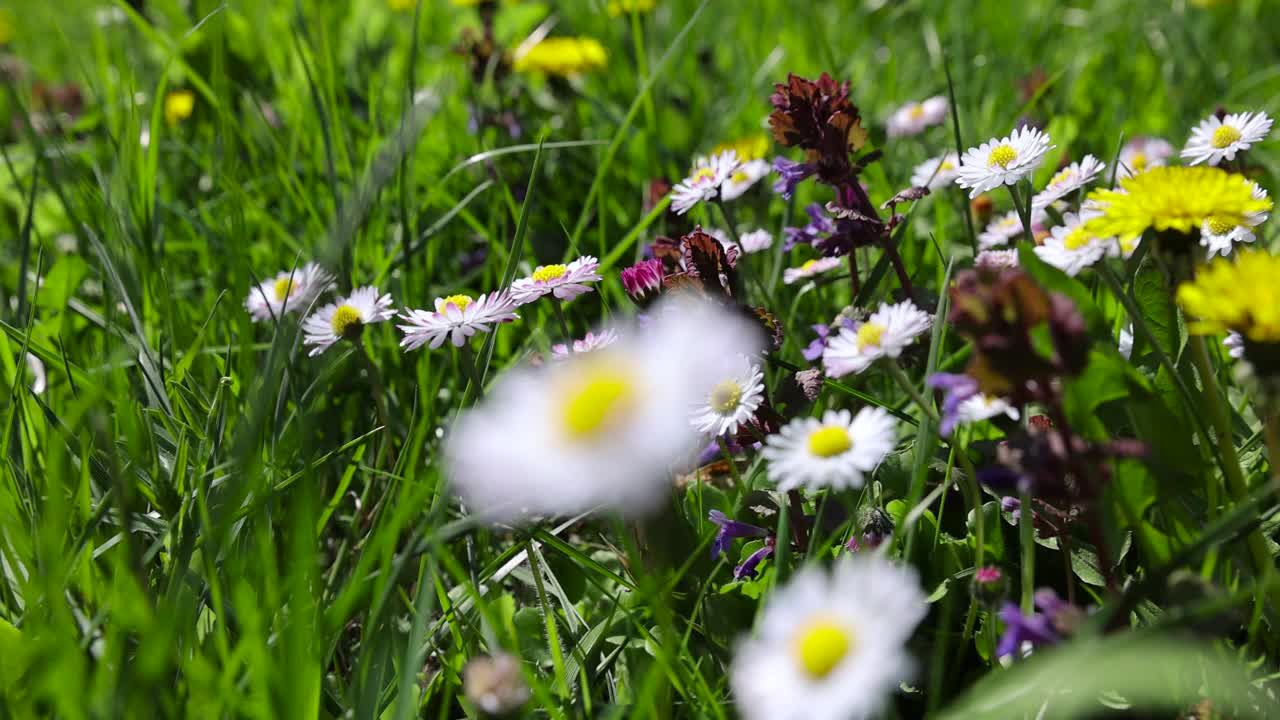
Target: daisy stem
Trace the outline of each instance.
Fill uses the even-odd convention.
[[[774,577],[774,583],[775,587],[786,579],[789,573],[790,547],[789,535],[790,531],[790,507],[789,496],[784,493],[779,493],[779,509],[774,551],[776,566],[776,571]]]
[[[549,296],[553,310],[558,322],[563,339],[570,354],[573,354],[573,339],[569,331],[568,325],[559,300],[553,296]]]
[[[376,409],[386,437],[386,448],[390,448],[392,440],[392,431],[387,410],[386,395],[377,366],[373,362],[360,338],[356,338],[354,343],[357,347],[359,355],[368,375],[374,397]]]
[[[1030,615],[1034,609],[1034,578],[1035,552],[1034,525],[1030,491],[1022,490],[1020,494],[1019,521],[1019,532],[1021,551],[1021,607],[1023,614]]]
[[[558,688],[562,697],[570,697],[570,692],[567,677],[565,662],[558,634],[554,613],[549,603],[545,588],[541,569],[538,562],[538,555],[535,545],[532,540],[527,540],[526,545],[526,552],[545,623],[547,638]]]
[[[727,464],[736,487],[740,489],[750,491],[744,485],[738,468],[731,450],[723,436],[717,436],[716,441]]]
[[[939,422],[938,416],[932,404],[924,398],[898,363],[894,360],[888,360],[885,365],[896,381],[908,394],[921,409],[925,416],[935,424]]]
[[[474,388],[473,396],[477,401],[484,396],[483,381],[475,355],[468,343],[465,343],[459,347],[460,360]],[[464,405],[466,404],[464,396]]]
[[[1006,185],[1010,194],[1015,208],[1023,227],[1026,240],[1030,243],[1034,244],[1034,237],[1031,225],[1030,213],[1029,208],[1025,208],[1021,202],[1019,194],[1015,185]]]

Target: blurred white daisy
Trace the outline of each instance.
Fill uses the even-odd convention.
[[[427,344],[430,349],[438,349],[447,338],[457,347],[463,346],[469,338],[478,332],[489,332],[498,324],[515,320],[519,317],[515,310],[517,305],[507,291],[482,295],[475,299],[462,293],[436,299],[434,303],[435,310],[406,309],[399,316],[406,324],[396,326],[405,334],[399,345],[407,351],[415,350]]]
[[[841,266],[842,262],[840,258],[832,257],[825,257],[809,260],[797,267],[787,268],[783,271],[783,280],[785,284],[791,284],[811,278]]]
[[[318,356],[339,340],[358,338],[366,325],[386,321],[395,315],[390,294],[379,295],[377,287],[365,286],[354,290],[346,297],[322,307],[305,318],[302,324],[305,345],[313,346],[308,356]]]
[[[993,270],[998,270],[1019,267],[1018,251],[1013,249],[1006,250],[982,250],[975,259],[975,267]]]
[[[914,187],[926,187],[932,190],[937,190],[954,182],[957,176],[959,163],[958,156],[954,153],[947,153],[943,155],[927,160],[913,168],[910,184]]]
[[[949,105],[947,98],[943,96],[933,96],[921,102],[910,102],[900,107],[891,115],[886,124],[887,133],[889,137],[900,137],[919,134],[928,127],[940,124],[945,120]]]
[[[1007,244],[1022,234],[1024,229],[1022,222],[1016,211],[1010,211],[991,221],[978,236],[978,244],[981,249],[989,249]]]
[[[1164,139],[1147,137],[1134,137],[1125,144],[1121,149],[1118,160],[1119,164],[1117,176],[1121,179],[1144,172],[1151,168],[1165,166],[1169,158],[1174,155],[1175,150],[1171,144]]]
[[[740,236],[741,247],[743,251],[748,254],[764,251],[772,246],[773,242],[773,235],[766,230],[762,229],[758,229],[747,233]]]
[[[1085,230],[1085,223],[1100,214],[1096,211],[1087,209],[1078,214],[1068,213],[1063,217],[1064,225],[1052,228],[1049,237],[1045,238],[1044,242],[1034,248],[1034,252],[1042,261],[1059,269],[1068,275],[1073,277],[1085,268],[1091,266],[1109,254],[1116,254],[1114,250],[1117,246],[1114,238],[1099,238]]]
[[[709,157],[701,157],[696,160],[692,174],[672,189],[672,209],[678,214],[682,215],[699,203],[716,197],[722,186],[739,167],[739,162],[736,152],[732,150],[727,150]]]
[[[1228,354],[1232,359],[1239,359],[1243,357],[1245,352],[1243,336],[1239,333],[1231,330],[1222,341],[1223,346],[1227,348]]]
[[[956,181],[960,187],[970,189],[971,198],[1004,185],[1012,185],[1030,175],[1043,161],[1045,154],[1053,147],[1047,134],[1029,126],[1023,126],[1004,139],[993,139],[967,151],[962,158]]]
[[[688,425],[689,409],[723,379],[723,358],[755,354],[762,349],[762,335],[744,318],[713,304],[686,297],[667,301],[648,312],[649,322],[643,329],[619,329],[617,341],[607,347],[536,367],[518,367],[499,377],[481,404],[463,414],[452,426],[444,450],[450,480],[470,511],[494,523],[527,520],[533,515],[554,515],[603,510],[635,515],[652,509],[669,492],[672,466],[686,461],[699,447],[699,435]]]
[[[1204,163],[1216,166],[1224,160],[1233,161],[1237,153],[1249,149],[1251,145],[1264,139],[1270,131],[1273,121],[1265,112],[1247,112],[1227,115],[1220,119],[1215,115],[1211,115],[1194,128],[1186,145],[1181,152],[1181,157],[1188,160],[1193,165]]]
[[[853,373],[860,373],[881,357],[897,358],[909,344],[931,327],[931,318],[908,299],[896,304],[884,304],[865,321],[855,328],[842,328],[838,336],[830,338],[822,359],[828,375],[834,378]]]
[[[798,417],[768,438],[762,453],[768,464],[767,476],[782,492],[803,487],[812,490],[829,487],[834,489],[861,488],[865,483],[865,474],[871,474],[896,445],[896,425],[892,417],[882,408],[864,407],[854,416],[847,410],[827,410],[820,421],[813,417]]]
[[[1127,360],[1131,358],[1134,342],[1134,338],[1132,325],[1130,324],[1120,329],[1118,336],[1117,348],[1121,355]]]
[[[765,159],[756,159],[741,164],[733,171],[723,183],[720,192],[722,199],[727,201],[736,199],[744,193],[772,171],[771,164]]]
[[[1013,406],[1004,398],[989,396],[982,393],[978,393],[961,402],[957,409],[957,420],[961,423],[973,423],[1004,415],[1013,420],[1017,420],[1020,415],[1019,410]]]
[[[910,680],[915,666],[905,644],[929,610],[917,573],[908,567],[899,566],[880,554],[865,552],[844,555],[834,563],[831,572],[810,564],[767,597],[754,636],[740,641],[735,650],[729,679],[738,712],[747,720],[864,720],[879,717],[902,682]]]
[[[1090,154],[1079,161],[1072,163],[1055,174],[1044,189],[1032,197],[1032,208],[1044,209],[1054,202],[1079,190],[1095,180],[1105,168],[1107,164]]]
[[[764,398],[763,374],[758,364],[744,356],[740,356],[727,365],[725,377],[714,385],[702,400],[695,405],[690,417],[691,425],[699,431],[717,436],[731,436],[737,433],[739,427],[752,419]]]
[[[1269,218],[1269,212],[1262,211],[1247,214],[1244,218],[1244,223],[1237,225],[1230,220],[1215,216],[1211,216],[1202,223],[1200,244],[1207,248],[1209,257],[1228,254],[1236,244],[1253,242],[1257,238],[1253,229]],[[1269,194],[1255,182],[1252,182],[1252,197],[1259,200],[1266,199]]]
[[[316,297],[333,286],[334,277],[313,261],[293,270],[282,271],[273,278],[253,286],[244,304],[256,323],[279,318],[284,312],[299,312],[308,310]]]
[[[583,338],[574,340],[572,344],[572,353],[569,346],[564,343],[553,344],[551,350],[553,359],[562,360],[567,358],[574,354],[587,353],[610,346],[618,340],[618,334],[615,329],[610,328],[597,332],[588,332]]]
[[[599,264],[594,256],[583,256],[567,264],[557,264],[538,266],[529,277],[515,280],[510,288],[510,295],[517,305],[527,304],[549,294],[562,301],[567,301],[592,290],[587,284],[599,281],[601,277],[598,272]]]

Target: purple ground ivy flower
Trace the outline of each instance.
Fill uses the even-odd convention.
[[[997,656],[1001,658],[1020,654],[1023,646],[1028,643],[1033,647],[1052,645],[1061,641],[1064,635],[1069,635],[1083,616],[1083,612],[1060,598],[1052,589],[1044,588],[1035,592],[1034,601],[1037,611],[1025,616],[1014,603],[1005,603],[1000,612],[1000,618],[1007,628],[996,649]]]
[[[959,421],[959,409],[964,402],[978,393],[978,384],[976,380],[965,374],[943,373],[935,373],[927,378],[926,385],[934,389],[941,389],[946,393],[943,402],[940,429],[943,436],[950,436]]]
[[[774,159],[773,166],[774,171],[782,177],[773,186],[773,191],[786,199],[790,199],[799,184],[817,172],[818,168],[816,164],[798,162],[779,156]]]
[[[800,227],[789,227],[784,229],[785,241],[783,250],[789,250],[798,244],[807,244],[811,245],[820,242],[836,230],[836,226],[833,220],[828,217],[823,206],[818,203],[812,203],[805,208],[806,214],[810,217],[810,221],[807,225]]]
[[[758,566],[763,560],[773,554],[775,547],[775,538],[771,535],[765,538],[764,546],[754,552],[749,556],[738,566],[734,569],[734,579],[738,579],[754,577]]]
[[[768,531],[752,524],[733,520],[719,510],[712,509],[708,515],[708,520],[720,527],[711,548],[711,554],[712,560],[716,560],[731,547],[735,538],[764,537],[768,535]]]

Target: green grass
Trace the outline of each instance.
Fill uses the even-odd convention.
[[[1280,114],[1280,5],[1250,0],[1204,10],[1181,0],[993,3],[674,0],[639,18],[610,17],[600,1],[510,4],[498,11],[496,39],[510,47],[550,18],[554,34],[595,36],[609,49],[609,69],[566,83],[493,72],[472,77],[454,48],[480,26],[476,12],[436,0],[399,15],[381,1],[149,0],[142,15],[123,2],[9,2],[16,31],[8,51],[28,65],[0,94],[1,367],[4,464],[0,486],[0,716],[24,717],[446,718],[480,714],[463,696],[461,669],[470,658],[504,649],[520,657],[534,697],[522,712],[531,717],[735,717],[727,670],[736,637],[749,631],[778,569],[827,562],[873,494],[833,496],[842,521],[752,582],[732,583],[732,562],[710,563],[706,508],[745,508],[769,500],[717,482],[673,492],[669,512],[638,527],[604,515],[515,529],[489,528],[460,511],[438,459],[443,429],[477,395],[455,350],[401,352],[392,322],[370,327],[363,340],[371,365],[349,344],[308,359],[295,320],[254,325],[242,304],[255,281],[314,259],[337,271],[340,289],[377,283],[402,306],[427,307],[435,296],[497,289],[538,264],[589,253],[604,259],[604,282],[565,309],[574,336],[633,310],[616,277],[653,238],[726,223],[712,206],[680,218],[645,204],[651,178],[679,180],[695,154],[761,129],[773,84],[791,72],[847,79],[883,159],[864,175],[877,204],[908,184],[912,165],[957,144],[950,125],[886,143],[883,122],[899,103],[946,92],[948,63],[964,145],[1007,133],[1020,117],[1043,124],[1064,156],[1114,158],[1123,136],[1161,135],[1180,147],[1192,126],[1219,106]],[[968,444],[943,440],[889,375],[853,376],[827,388],[817,408],[884,404],[904,414],[902,445],[876,475],[878,494],[900,523],[891,554],[918,566],[934,606],[910,645],[922,672],[891,710],[895,716],[1034,717],[1039,708],[1010,687],[1039,696],[1064,687],[1174,713],[1209,695],[1221,704],[1272,685],[1280,651],[1275,573],[1256,574],[1246,539],[1256,529],[1273,565],[1276,501],[1257,408],[1216,349],[1217,381],[1227,388],[1232,437],[1252,498],[1223,496],[1220,460],[1196,430],[1209,422],[1183,323],[1152,260],[1116,267],[1162,347],[1141,339],[1132,365],[1107,348],[1126,313],[1104,281],[1036,269],[1039,280],[1077,301],[1098,344],[1089,371],[1068,389],[1070,412],[1091,439],[1138,437],[1153,447],[1153,463],[1119,462],[1102,507],[1117,588],[1104,588],[1094,536],[1075,531],[1067,567],[1061,543],[1023,546],[991,497],[968,497]],[[1073,585],[1079,602],[1103,608],[1062,655],[1003,671],[991,656],[999,624],[967,591],[978,553],[1017,578],[1023,550],[1034,556],[1034,585]],[[802,250],[763,257],[747,297],[780,317],[788,336],[767,377],[778,388],[812,336],[808,328],[855,301],[845,281],[806,290],[780,283],[780,269],[808,258]],[[901,250],[913,281],[935,297],[972,252],[959,204],[945,193],[912,207]],[[485,381],[564,337],[541,303],[486,344]],[[732,206],[738,223],[778,233],[827,193],[810,185],[790,204],[760,189]],[[60,132],[29,132],[34,83],[80,85],[85,109]],[[909,379],[964,366],[966,342],[940,322]],[[1248,153],[1261,185],[1280,189],[1280,146],[1273,140]],[[513,111],[522,133],[468,128],[472,107]],[[177,87],[197,94],[191,118],[169,125],[158,99]],[[898,286],[884,262],[858,301],[873,308]],[[43,359],[49,388],[31,393],[23,352]],[[742,468],[748,485],[765,487],[762,461]],[[1029,97],[1019,83],[1038,68],[1047,81]],[[1264,224],[1256,244],[1274,249],[1278,232]],[[1000,433],[978,428],[966,440],[976,448]],[[981,498],[984,539],[966,513]],[[881,254],[870,250],[859,265],[870,274]],[[1134,633],[1098,639],[1104,626]]]

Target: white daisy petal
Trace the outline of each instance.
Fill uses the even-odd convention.
[[[510,293],[504,292],[481,295],[473,300],[470,296],[460,294],[435,299],[435,311],[412,309],[403,311],[398,317],[406,323],[396,326],[405,334],[399,345],[406,351],[411,351],[427,345],[432,349],[439,348],[447,337],[454,346],[460,347],[465,344],[468,338],[479,332],[490,332],[493,326],[518,319],[519,315],[514,311],[517,306]]]
[[[897,109],[890,117],[886,124],[887,133],[889,137],[900,137],[920,134],[928,127],[940,124],[945,120],[949,105],[947,98],[940,96],[933,96],[922,102],[910,102]]]
[[[1084,269],[1093,265],[1105,256],[1118,254],[1118,245],[1114,238],[1099,238],[1086,232],[1084,228],[1085,222],[1098,215],[1097,211],[1086,209],[1079,214],[1067,213],[1063,218],[1065,225],[1053,228],[1042,244],[1035,247],[1034,252],[1044,262],[1058,268],[1068,275],[1073,277]]]
[[[1068,196],[1093,182],[1105,169],[1106,164],[1092,155],[1086,155],[1081,161],[1072,163],[1053,176],[1044,190],[1032,197],[1032,208],[1043,209],[1060,199]]]
[[[527,304],[549,294],[563,301],[567,301],[592,290],[585,284],[600,281],[598,260],[592,256],[583,256],[567,264],[557,264],[538,266],[529,277],[516,280],[512,283],[510,295],[517,305]]]
[[[961,423],[973,423],[1004,415],[1013,420],[1017,420],[1020,416],[1019,410],[1003,398],[989,396],[979,393],[961,402],[957,410],[957,421]]]
[[[926,187],[931,190],[938,190],[954,182],[958,174],[959,159],[955,153],[947,153],[941,156],[929,159],[913,168],[910,184],[914,187]]]
[[[354,290],[346,297],[322,307],[306,317],[302,323],[305,344],[312,347],[309,356],[318,356],[339,340],[358,337],[366,325],[386,321],[395,315],[390,294],[379,295],[377,287],[365,286]]]
[[[561,343],[553,345],[551,349],[553,359],[560,360],[567,359],[573,355],[591,352],[608,347],[617,341],[619,336],[615,329],[610,328],[597,332],[588,332],[583,338],[572,341],[572,352],[567,344]]]
[[[723,183],[720,192],[721,198],[727,201],[738,198],[759,181],[770,173],[772,169],[770,164],[767,160],[757,159],[743,163],[730,173]]]
[[[726,369],[725,378],[714,385],[703,399],[694,406],[690,414],[690,422],[697,431],[717,436],[731,436],[737,433],[739,426],[751,420],[764,400],[763,373],[758,365],[745,356],[739,356]]]
[[[1143,137],[1134,137],[1123,146],[1120,152],[1118,161],[1119,165],[1117,174],[1118,178],[1122,179],[1141,173],[1151,168],[1166,166],[1169,158],[1174,155],[1175,150],[1171,144],[1164,139]]]
[[[678,214],[682,215],[700,202],[714,199],[720,191],[722,186],[740,166],[736,151],[727,150],[707,158],[697,158],[691,175],[673,188],[671,208]]]
[[[1261,141],[1269,134],[1274,121],[1264,112],[1246,112],[1227,115],[1220,119],[1215,115],[1208,117],[1194,128],[1186,145],[1181,152],[1181,156],[1193,165],[1204,163],[1215,166],[1220,164],[1223,160],[1232,161],[1238,153],[1249,149],[1252,145]]]
[[[809,279],[839,267],[842,265],[842,259],[835,257],[821,257],[823,258],[812,259],[797,267],[783,269],[783,280],[785,284],[794,284],[800,281]]]
[[[839,334],[829,340],[823,355],[823,363],[828,375],[833,378],[863,371],[881,357],[896,358],[920,335],[930,328],[932,319],[908,299],[899,303],[883,305],[864,322],[853,328],[842,328]]]
[[[749,254],[763,251],[771,247],[773,243],[773,235],[766,230],[762,229],[757,230],[745,233],[740,236],[741,247],[743,252]]]
[[[822,488],[846,489],[863,487],[866,475],[870,474],[896,445],[896,423],[884,409],[865,407],[854,417],[848,410],[828,410],[820,420],[812,417],[797,418],[768,438],[762,453],[768,464],[768,477],[782,492],[804,487],[813,491]]]
[[[1243,224],[1236,224],[1212,216],[1202,223],[1200,244],[1207,248],[1209,257],[1217,255],[1227,256],[1236,244],[1251,243],[1257,238],[1253,229],[1269,218],[1269,212],[1253,212],[1246,216]],[[1252,197],[1259,200],[1268,198],[1268,193],[1255,182],[1252,185]]]
[[[1015,130],[1008,138],[993,139],[964,153],[957,174],[956,183],[963,188],[970,189],[971,198],[1004,185],[1012,185],[1030,175],[1043,161],[1045,154],[1053,147],[1047,134],[1035,128],[1025,126]]]
[[[255,322],[265,322],[277,319],[286,312],[302,312],[308,310],[318,296],[333,286],[334,276],[315,263],[308,263],[301,267],[280,272],[275,277],[254,286],[245,301],[245,306]]]

